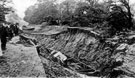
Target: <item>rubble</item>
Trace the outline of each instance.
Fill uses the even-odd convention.
[[[37,51],[42,61],[44,60],[43,65],[44,63],[44,68],[50,72],[45,71],[45,72],[48,76],[57,77],[64,77],[62,76],[70,77],[76,75],[70,72],[66,72],[65,68],[71,70],[76,73],[83,74],[89,76],[94,76],[101,77],[103,76],[109,78],[114,77],[116,78],[121,76],[125,76],[132,77],[134,78],[134,74],[135,70],[130,69],[135,65],[133,65],[134,53],[134,42],[130,42],[134,39],[132,38],[127,38],[129,37],[123,38],[121,38],[117,36],[117,40],[116,38],[108,39],[102,39],[102,37],[95,32],[91,30],[87,30],[80,28],[70,28],[70,27],[65,30],[58,33],[53,34],[49,34],[49,35],[44,33],[40,34],[41,33],[35,34],[27,34],[28,36],[28,39],[33,38],[37,41]],[[49,56],[54,50],[56,53],[56,57],[55,56]],[[123,68],[127,68],[128,66],[130,71],[127,72],[127,71],[128,70]],[[117,72],[118,72],[117,75],[112,75]],[[60,54],[60,58],[55,58],[58,56],[59,56]],[[132,66],[129,65],[131,62]],[[61,75],[58,75],[58,73],[60,74],[61,72]],[[20,35],[23,36],[24,34]],[[26,37],[27,39],[27,36],[25,36]],[[131,58],[130,60],[128,59]]]

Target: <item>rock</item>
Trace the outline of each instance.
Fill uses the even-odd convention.
[[[124,43],[122,44],[120,44],[119,48],[118,46],[116,50],[122,50],[127,48],[128,44]]]
[[[22,60],[21,62],[25,64],[26,64],[26,61]]]
[[[14,37],[13,37],[11,41],[8,43],[15,43],[19,41],[20,37],[18,36]]]
[[[65,55],[58,51],[52,51],[51,54],[53,54],[54,57],[60,60],[62,61],[60,62],[63,62],[68,59],[67,58]],[[54,53],[55,53],[55,54],[54,55]]]
[[[132,35],[128,37],[130,39],[135,38],[135,35]]]

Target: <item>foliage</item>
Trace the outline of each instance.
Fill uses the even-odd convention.
[[[122,11],[122,9],[120,7],[116,6],[112,8],[114,9],[113,10],[110,14],[110,15],[107,20],[108,20],[109,24],[113,26],[111,27],[114,28],[120,31],[124,28],[126,28],[128,25],[129,27],[128,22],[128,21],[126,17],[126,12]]]
[[[74,0],[66,0],[59,4],[56,3],[56,0],[39,0],[39,3],[32,6],[27,9],[25,13],[26,15],[24,19],[26,21],[30,23],[31,24],[40,24],[44,22],[48,22],[49,25],[57,24],[73,26],[88,27],[100,29],[106,31],[103,33],[109,33],[110,35],[114,35],[117,31],[121,31],[124,29],[129,29],[133,27],[133,16],[131,12],[131,7],[129,4],[128,0],[119,0],[117,1],[121,4],[113,4],[115,3],[114,0],[109,0],[107,1],[105,0],[101,3],[97,0],[76,1]]]
[[[83,27],[83,26],[88,27],[94,27],[92,26],[97,23],[100,24],[104,22],[102,21],[104,21],[106,16],[106,12],[103,10],[102,5],[98,4],[100,3],[93,4],[93,6],[91,6],[87,3],[83,2],[84,3],[81,2],[77,4],[79,5],[74,14],[75,14],[74,22],[75,20],[79,25]]]
[[[62,24],[66,24],[70,25],[70,24],[72,20],[73,15],[77,6],[77,2],[74,0],[65,0],[65,1],[58,5],[59,9],[59,15],[61,23]]]
[[[4,22],[5,20],[5,15],[9,13],[10,10],[11,12],[11,8],[6,5],[7,4],[12,1],[8,0],[0,0],[0,22]]]
[[[45,21],[44,19],[49,16],[54,17],[52,18],[57,18],[57,14],[58,12],[55,5],[54,6],[54,2],[53,2],[49,0],[42,3],[39,3],[33,6],[32,6],[26,10],[26,13],[25,11],[26,17],[25,15],[24,20],[30,23],[31,24],[40,24]]]
[[[133,16],[130,10],[130,6],[128,1],[126,0],[119,0],[120,4],[113,4],[109,6],[113,7],[111,9],[111,13],[110,11],[108,18],[107,16],[107,20],[109,24],[110,27],[111,25],[111,30],[110,28],[111,32],[111,35],[115,35],[116,33],[117,32],[130,29],[133,27],[133,17],[132,19]]]

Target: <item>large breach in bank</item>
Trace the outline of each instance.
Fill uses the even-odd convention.
[[[82,74],[84,74],[90,76],[97,76],[95,77],[102,76],[108,76],[106,75],[115,76],[113,77],[117,76],[117,74],[121,73],[122,75],[123,71],[115,71],[114,69],[123,64],[123,60],[117,61],[115,60],[118,59],[114,57],[118,54],[119,54],[119,51],[116,51],[116,47],[120,46],[118,44],[120,43],[115,42],[113,43],[112,41],[106,40],[100,36],[101,35],[97,33],[88,28],[71,27],[67,27],[60,30],[56,30],[58,29],[62,27],[55,28],[54,26],[54,28],[44,32],[40,33],[24,33],[20,36],[23,40],[23,37],[27,39],[24,40],[28,43],[29,41],[30,45],[32,40],[35,43],[37,43],[37,51],[44,65],[45,72],[47,75],[47,77],[67,77],[78,76],[77,73]],[[115,75],[112,75],[115,73],[112,71],[119,72]]]

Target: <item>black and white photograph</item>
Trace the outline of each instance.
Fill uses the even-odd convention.
[[[135,0],[0,0],[0,78],[135,78]]]

